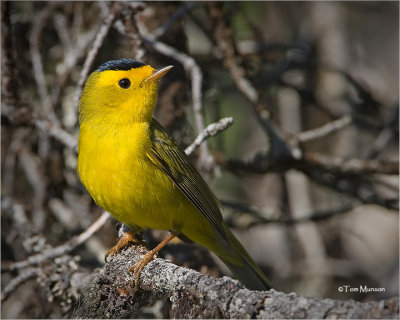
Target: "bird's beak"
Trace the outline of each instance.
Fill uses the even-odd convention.
[[[143,84],[154,81],[160,78],[165,75],[168,71],[169,71],[174,67],[171,65],[155,71],[152,75],[147,78],[143,80],[142,84]]]

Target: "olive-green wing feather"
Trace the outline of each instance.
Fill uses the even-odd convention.
[[[153,118],[151,125],[151,133],[152,149],[147,155],[153,163],[157,165],[175,184],[182,193],[203,215],[207,219],[214,229],[220,233],[226,239],[226,234],[222,224],[223,219],[219,207],[219,202],[209,188],[206,183],[191,163],[187,156],[174,139],[168,135],[162,126]]]

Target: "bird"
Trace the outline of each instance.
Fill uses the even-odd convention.
[[[114,247],[107,252],[105,259],[119,253],[121,249],[133,242],[137,242],[135,235],[145,229],[169,230],[169,234],[158,246],[147,252],[143,258],[128,270],[134,273],[135,285],[138,286],[141,271],[166,244],[176,237],[186,238],[208,249],[218,256],[246,287],[253,290],[267,290],[272,287],[268,279],[223,221],[220,203],[179,145],[152,116],[156,104],[159,81],[174,66],[167,66],[157,70],[149,65],[137,60],[124,58],[105,62],[90,74],[83,88],[79,103],[79,118],[80,130],[79,134],[77,171],[81,181],[98,206],[102,207],[118,220],[129,228]]]

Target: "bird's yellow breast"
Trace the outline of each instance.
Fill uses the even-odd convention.
[[[148,228],[179,231],[182,225],[182,212],[192,206],[176,189],[172,181],[152,163],[150,159],[146,156],[151,147],[149,123],[134,123],[129,126],[120,127],[114,130],[99,132],[88,124],[82,124],[79,139],[78,171],[82,182],[97,204],[105,209],[117,219],[129,226],[137,226],[144,229]],[[175,214],[167,214],[172,211]]]

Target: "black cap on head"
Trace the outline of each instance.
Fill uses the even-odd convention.
[[[108,70],[130,70],[130,69],[144,66],[147,65],[139,61],[131,59],[124,58],[122,59],[108,61],[99,66],[96,71],[102,72]]]

